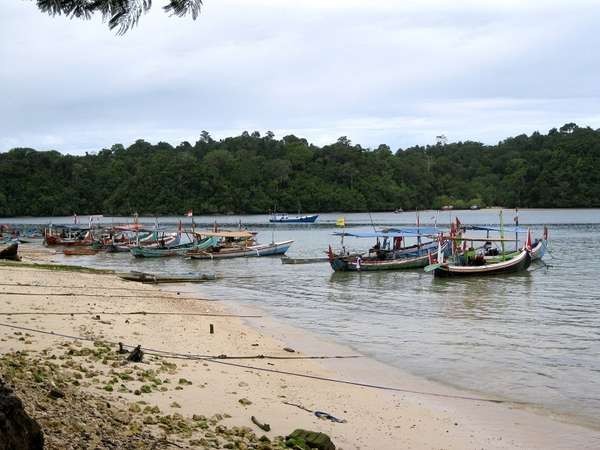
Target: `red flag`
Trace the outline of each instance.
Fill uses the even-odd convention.
[[[528,229],[527,239],[525,244],[525,248],[527,251],[531,251],[532,250],[532,246],[531,233],[530,229]]]

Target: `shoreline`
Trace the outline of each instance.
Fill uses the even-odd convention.
[[[271,425],[272,431],[266,434],[271,441],[278,435],[286,435],[298,427],[327,433],[338,447],[343,449],[398,448],[598,448],[600,434],[597,430],[558,420],[512,404],[502,405],[402,392],[391,392],[297,377],[267,371],[273,369],[321,377],[363,380],[377,372],[378,381],[390,386],[414,387],[420,390],[443,389],[442,394],[464,393],[453,388],[405,374],[367,357],[354,360],[279,360],[255,359],[240,363],[247,368],[221,364],[239,361],[187,360],[178,367],[177,377],[192,382],[181,390],[153,391],[142,396],[163,411],[184,416],[226,414],[223,424],[229,427],[250,427],[256,433],[264,433],[249,421],[251,414]],[[17,289],[28,295],[19,296],[19,308],[41,308],[45,313],[71,308],[87,314],[72,316],[10,316],[10,323],[38,328],[51,328],[66,334],[88,333],[107,340],[112,335],[122,341],[168,351],[249,356],[260,354],[284,357],[305,355],[318,349],[320,354],[341,354],[343,346],[325,341],[304,330],[281,326],[269,316],[251,320],[231,317],[176,316],[185,313],[224,313],[232,311],[231,301],[185,300],[191,296],[187,292],[179,298],[165,289],[123,281],[112,275],[62,273],[12,265],[0,267],[1,278],[16,283],[57,285],[61,288],[44,289],[45,296],[39,296],[40,288],[24,286]],[[50,342],[59,343],[62,339],[33,336],[29,345],[8,338],[12,332],[0,326],[2,353],[24,349],[42,351]],[[169,311],[174,316],[102,316],[101,311],[115,310],[117,306],[120,310]],[[346,419],[347,423],[330,422],[283,401],[326,412],[335,417]],[[71,289],[75,286],[99,297],[92,299],[77,295],[49,296]],[[134,401],[140,398],[130,392],[135,388],[127,383],[127,388],[118,394],[119,401]],[[141,294],[128,298],[109,289],[138,289]],[[14,297],[0,294],[3,309],[15,308]],[[282,349],[288,345],[297,347],[298,352],[292,354]],[[166,298],[147,298],[149,293],[162,293]],[[215,325],[215,334],[208,334],[209,323]],[[95,320],[93,314],[100,314],[101,319]],[[281,330],[279,337],[273,330]]]
[[[305,354],[326,353],[330,354],[357,355],[359,358],[342,360],[332,359],[319,360],[320,365],[341,375],[345,375],[344,379],[352,382],[369,384],[397,389],[401,391],[420,391],[407,393],[432,398],[448,398],[452,401],[456,400],[470,402],[480,401],[501,404],[561,423],[578,426],[600,433],[600,424],[592,421],[584,416],[554,411],[546,407],[529,402],[519,401],[484,391],[472,389],[416,374],[366,354],[346,343],[340,342],[331,337],[324,336],[312,330],[308,330],[289,324],[285,320],[274,317],[265,310],[257,306],[243,304],[235,300],[226,300],[210,299],[214,301],[225,303],[227,310],[239,314],[262,314],[261,325],[256,319],[248,318],[243,319],[244,324],[256,329],[261,328],[273,338],[281,341]]]

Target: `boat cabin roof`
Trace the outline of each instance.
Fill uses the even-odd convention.
[[[527,233],[528,229],[523,227],[505,226],[501,228],[498,226],[470,225],[465,226],[461,225],[461,229],[462,228],[466,230],[489,231],[501,232],[502,231],[506,233]]]
[[[360,238],[385,238],[408,237],[430,236],[442,233],[442,230],[432,227],[422,227],[418,228],[414,227],[408,227],[404,228],[391,228],[378,231],[363,231],[359,230],[353,231],[335,232],[332,234],[339,236],[344,236]]]
[[[199,231],[195,233],[204,236],[209,236],[227,238],[237,238],[242,239],[246,238],[246,239],[254,237],[255,233],[246,230],[244,231],[220,231],[216,232],[212,231]]]

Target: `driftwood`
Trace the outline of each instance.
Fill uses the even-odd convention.
[[[266,432],[269,432],[271,429],[270,425],[266,423],[261,423],[255,416],[251,416],[251,421],[257,426],[261,429]]]

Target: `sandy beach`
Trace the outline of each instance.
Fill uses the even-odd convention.
[[[339,449],[562,449],[600,448],[600,431],[520,405],[488,401],[485,395],[465,392],[399,372],[338,345],[279,324],[268,317],[239,318],[235,313],[244,312],[219,302],[196,299],[184,285],[166,290],[120,279],[112,274],[61,271],[19,266],[19,262],[0,265],[0,346],[5,372],[16,359],[35,362],[35,366],[13,373],[16,390],[22,393],[38,385],[42,394],[50,382],[45,375],[57,377],[59,390],[67,397],[43,401],[63,404],[65,408],[77,407],[76,398],[85,398],[87,402],[102,400],[125,414],[118,422],[140,449],[156,438],[154,448],[280,448],[282,437],[299,428],[326,433]],[[53,423],[46,405],[24,395],[25,408],[45,429],[48,448],[103,448],[102,433],[110,431],[100,426],[91,436],[84,419],[79,425]],[[124,362],[125,355],[117,354],[119,341],[129,350],[139,344],[146,350],[143,363]],[[324,380],[323,378],[398,388],[389,390]],[[302,359],[309,356],[360,356],[346,359]],[[317,417],[315,411],[325,412],[343,423]],[[253,415],[258,423],[270,425],[270,431],[261,430],[251,419]],[[37,367],[51,367],[40,375]],[[70,426],[68,433],[55,431]]]

